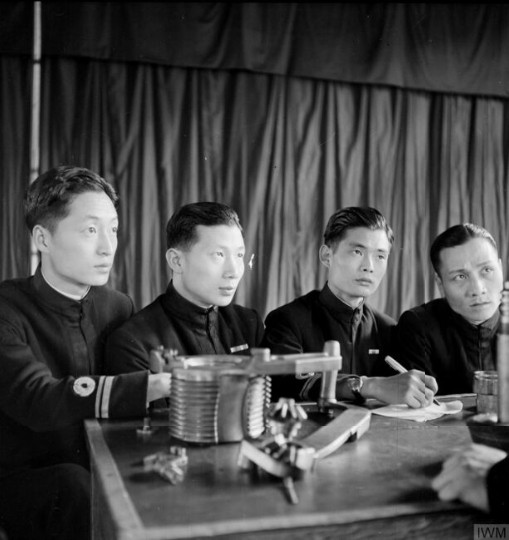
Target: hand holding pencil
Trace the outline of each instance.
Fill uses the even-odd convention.
[[[420,408],[425,407],[431,404],[438,387],[435,379],[421,371],[412,369],[408,371],[391,357],[394,369],[399,372],[397,375],[385,377],[367,377],[364,382],[363,391],[363,395],[367,397],[372,397],[388,404],[405,404],[413,408]]]
[[[396,360],[390,356],[386,356],[385,358],[385,362],[396,371],[400,373],[408,373],[408,370],[403,366]],[[437,399],[433,398],[433,403],[436,405],[440,406],[440,404]],[[432,377],[430,377],[425,375],[425,378],[428,377],[434,381],[436,380]],[[432,394],[436,393],[437,389],[436,387]],[[429,388],[432,389],[431,385]],[[435,386],[436,386],[436,382],[435,381]],[[425,383],[426,385],[426,380]]]

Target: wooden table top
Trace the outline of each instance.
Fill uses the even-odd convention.
[[[454,448],[472,442],[464,420],[475,412],[475,401],[467,397],[461,413],[422,423],[372,415],[370,429],[357,441],[347,443],[317,464],[316,468],[294,482],[299,501],[295,506],[289,503],[282,488],[282,481],[260,471],[256,474],[238,468],[239,443],[188,447],[189,466],[184,481],[174,486],[153,473],[144,471],[142,460],[145,456],[167,448],[171,441],[163,418],[153,420],[154,434],[142,438],[135,429],[141,427],[141,421],[87,421],[86,426],[95,480],[104,492],[105,506],[101,511],[110,513],[119,530],[118,538],[191,538],[207,536],[238,538],[257,538],[270,532],[271,538],[308,538],[311,530],[317,534],[323,529],[325,538],[329,527],[339,527],[351,537],[367,538],[376,531],[376,538],[408,537],[408,531],[396,534],[398,527],[422,527],[422,538],[472,538],[474,523],[481,523],[482,516],[459,503],[440,502],[430,486],[431,479],[439,472],[441,464]],[[432,536],[445,524],[452,530],[448,536]]]

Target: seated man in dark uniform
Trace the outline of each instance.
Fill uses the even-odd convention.
[[[477,370],[495,370],[496,348],[496,335],[500,319],[499,308],[503,283],[502,267],[495,241],[490,233],[480,226],[467,223],[450,227],[435,239],[430,250],[430,257],[435,273],[435,278],[443,297],[404,312],[399,319],[395,334],[396,356],[407,367],[423,370],[436,378],[440,394],[468,393],[473,391],[473,373]]]
[[[322,291],[315,290],[269,313],[265,322],[266,328],[263,345],[276,354],[321,352],[327,340],[339,340],[343,366],[337,380],[336,393],[337,399],[354,399],[360,402],[369,397],[388,403],[406,403],[415,409],[431,403],[436,387],[435,380],[416,370],[396,376],[384,362],[385,355],[390,354],[391,332],[396,322],[388,316],[373,309],[364,300],[375,292],[385,274],[394,236],[384,217],[374,208],[348,207],[331,215],[324,234],[324,242],[319,253],[321,263],[328,269],[328,279]],[[273,397],[292,397],[302,400],[315,400],[319,391],[319,373],[306,375],[273,377]]]
[[[214,202],[199,202],[182,206],[169,220],[167,226],[167,245],[166,260],[172,272],[172,278],[166,291],[109,336],[106,350],[107,368],[110,373],[120,373],[148,369],[150,351],[160,346],[177,351],[179,355],[249,353],[249,348],[258,346],[263,334],[263,323],[256,311],[231,303],[239,283],[244,273],[244,261],[245,249],[242,229],[236,212],[226,205]]]
[[[83,420],[89,418],[130,417],[147,415],[147,402],[168,396],[170,382],[168,374],[150,375],[146,372],[115,377],[100,375],[105,334],[132,315],[133,305],[130,297],[104,286],[107,282],[117,246],[117,196],[113,188],[97,174],[83,168],[59,167],[43,174],[30,185],[25,196],[25,220],[42,259],[34,277],[8,280],[0,284],[0,525],[6,529],[9,539],[90,539],[90,479],[88,455],[83,430]]]

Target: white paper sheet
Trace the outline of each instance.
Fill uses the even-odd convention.
[[[399,404],[383,406],[379,408],[375,408],[370,411],[374,414],[378,414],[383,416],[392,417],[420,422],[436,419],[449,414],[457,414],[462,410],[463,406],[462,402],[458,400],[453,400],[455,401],[441,402],[439,406],[433,403],[428,407],[417,409],[411,408],[405,404]]]

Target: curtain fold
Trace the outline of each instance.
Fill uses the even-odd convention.
[[[30,165],[29,160],[30,148],[30,65],[27,59],[0,56],[0,217],[0,278],[29,274],[30,270],[30,244],[23,218],[22,198],[30,178]]]
[[[499,99],[407,91],[396,88],[349,84],[244,72],[175,68],[145,64],[50,58],[43,60],[41,163],[42,170],[65,162],[95,169],[115,185],[121,195],[119,247],[111,284],[133,296],[139,309],[165,290],[169,276],[165,260],[165,226],[170,214],[183,204],[200,200],[217,200],[236,208],[245,230],[248,260],[254,252],[254,266],[247,269],[235,301],[258,309],[261,315],[324,283],[326,274],[317,257],[327,219],[338,208],[351,205],[369,205],[378,208],[387,218],[397,236],[387,275],[371,303],[395,317],[403,310],[437,295],[428,258],[429,244],[445,227],[468,220],[490,229],[499,244],[505,268],[508,255],[508,101]],[[21,216],[20,199],[28,181],[28,61],[0,58],[0,146],[0,188],[2,211],[0,278],[27,275],[28,243]]]
[[[509,94],[509,71],[506,66],[509,55],[509,5],[490,3],[342,3],[299,2],[293,3],[220,2],[42,2],[43,55],[159,64],[173,67],[235,70],[363,84],[388,85],[417,90],[505,97]],[[13,55],[20,54],[31,55],[32,2],[1,2],[0,7],[0,54]]]

